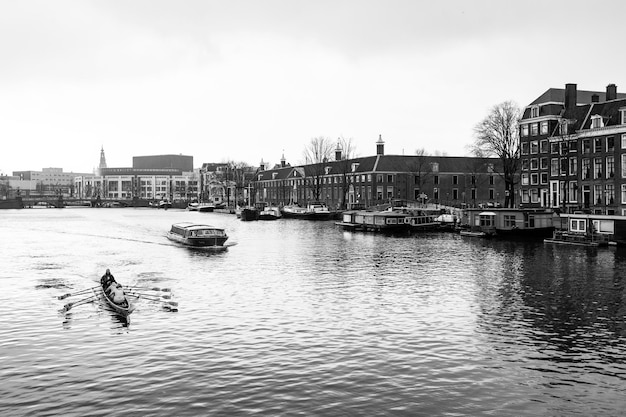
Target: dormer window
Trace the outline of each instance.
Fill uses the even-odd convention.
[[[432,164],[431,162],[432,172],[439,172],[439,164],[435,162],[433,162]]]
[[[539,117],[539,106],[535,106],[531,107],[531,118],[534,118]]]
[[[275,180],[278,174],[279,173],[276,172],[272,173],[272,179]]]
[[[351,171],[354,172],[355,172],[359,165],[359,163],[353,163],[351,166]]]
[[[325,169],[325,175],[329,175],[331,168],[330,166],[326,166]]]
[[[562,123],[560,125],[560,131],[561,135],[567,135],[568,133],[568,125],[567,121],[562,121]]]
[[[599,115],[595,115],[591,116],[591,123],[592,121],[591,127],[594,129],[604,127],[603,120],[601,116]]]

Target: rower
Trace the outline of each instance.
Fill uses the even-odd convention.
[[[101,278],[101,283],[102,287],[106,290],[112,283],[116,283],[116,281],[112,274],[111,274],[109,269],[107,268],[105,273]]]

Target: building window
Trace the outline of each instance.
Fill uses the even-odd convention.
[[[552,158],[551,161],[550,175],[554,177],[559,175],[559,159],[557,158]]]
[[[582,160],[582,178],[583,180],[590,179],[591,177],[591,171],[590,160],[589,158],[585,158],[583,159]],[[626,161],[623,157],[623,163],[626,163]]]
[[[439,190],[438,188],[434,188],[433,191],[433,198],[436,200],[440,199],[439,198]]]
[[[582,143],[582,150],[584,154],[588,154],[591,153],[591,143],[589,139],[585,139]]]
[[[522,155],[526,155],[529,154],[529,143],[527,142],[522,142],[521,145],[521,151]]]
[[[453,191],[453,200],[458,200],[458,197],[459,193],[457,188],[455,188],[451,191]]]
[[[594,177],[595,179],[599,179],[602,178],[602,158],[594,158]]]
[[[504,215],[504,227],[507,228],[512,228],[516,226],[515,217],[515,215]]]
[[[536,173],[531,173],[531,185],[538,185],[538,174]]]
[[[476,177],[477,176],[473,175],[471,177],[471,184],[474,185],[476,184]]]
[[[490,185],[494,185],[494,177],[492,174],[489,178],[489,183]]]
[[[569,142],[569,151],[572,152],[577,152],[577,142],[574,140],[570,141]]]
[[[471,190],[471,199],[474,200],[476,199],[476,190],[477,189],[473,188]]]
[[[577,186],[576,182],[572,181],[571,180],[568,184],[568,188],[569,202],[573,203],[577,202]]]
[[[572,175],[577,175],[577,158],[573,157],[575,158],[570,158],[569,163],[569,174]]]
[[[613,156],[608,156],[606,159],[606,172],[607,178],[613,178],[614,176],[615,165],[614,158]]]
[[[489,191],[489,199],[492,200],[494,199],[495,192],[494,189],[490,188]]]
[[[387,182],[389,183],[393,183],[394,179],[394,176],[392,174],[388,174],[387,177]]]
[[[433,162],[432,164],[431,162],[432,172],[439,172],[439,164],[435,162]]]
[[[541,173],[540,176],[541,184],[544,185],[548,183],[548,174],[546,173]]]
[[[529,194],[528,190],[522,190],[522,195],[521,202],[524,203],[529,203],[530,199],[529,198]]]
[[[381,174],[377,174],[377,183],[382,183],[383,181],[383,175]]]
[[[538,152],[538,141],[535,140],[530,143],[530,150],[531,154],[537,154]]]
[[[525,125],[522,125],[521,133],[522,137],[527,137],[529,134],[529,125],[527,124],[523,124]]]
[[[525,186],[529,185],[529,174],[527,173],[522,173],[521,176],[521,184]]]
[[[531,136],[537,136],[538,134],[538,123],[532,123],[531,126]]]
[[[585,220],[574,219],[570,219],[570,229],[571,231],[580,232],[584,232],[586,231],[586,227]]]
[[[606,184],[605,187],[606,205],[611,205],[615,203],[615,191],[614,184]]]
[[[522,171],[526,171],[529,170],[529,160],[527,159],[522,159],[522,165],[521,167]]]
[[[392,186],[388,186],[387,189],[387,199],[392,199],[393,197],[394,187]]]
[[[612,136],[606,138],[606,151],[609,152],[613,152],[615,148],[614,145],[614,137]]]
[[[540,169],[548,169],[548,158],[544,157],[540,159]]]
[[[538,159],[536,158],[532,158],[530,161],[530,169],[533,170],[537,170],[538,168]]]
[[[621,187],[621,202],[622,204],[626,204],[626,184],[622,184]]]
[[[539,117],[539,106],[535,106],[531,107],[531,117],[534,118]]]
[[[458,175],[453,175],[452,179],[453,181],[453,185],[457,185],[458,183]]]
[[[546,121],[542,122],[541,121],[540,128],[540,132],[543,136],[544,135],[548,134],[548,122]]]
[[[439,184],[439,177],[438,175],[434,175],[433,178],[434,185],[435,183],[436,185]]]
[[[591,118],[591,127],[594,129],[603,127],[603,121],[601,116],[599,115],[592,115]]]
[[[547,153],[548,151],[548,144],[549,144],[548,140],[541,140],[540,143],[540,153]]]
[[[599,184],[595,184],[594,187],[594,198],[595,204],[599,205],[602,204],[602,186]]]
[[[602,143],[601,138],[595,138],[594,141],[594,153],[597,153],[602,152]]]
[[[621,119],[621,124],[626,124],[626,109],[620,109]]]

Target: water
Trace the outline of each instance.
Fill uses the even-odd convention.
[[[370,416],[375,415],[618,416],[626,409],[626,310],[624,283],[626,251],[619,249],[590,249],[547,246],[540,242],[482,240],[437,233],[400,237],[344,232],[329,222],[319,223],[285,219],[273,222],[242,222],[229,215],[153,209],[66,209],[0,210],[0,364],[0,414],[13,416],[238,415]],[[128,324],[98,302],[76,307],[64,314],[59,312],[65,303],[85,296],[57,300],[57,296],[93,287],[108,267],[122,284],[173,289],[168,300],[178,302],[178,312],[165,309],[162,303],[140,298]],[[171,243],[163,236],[173,222],[193,219],[226,228],[235,246],[220,254],[184,248]]]

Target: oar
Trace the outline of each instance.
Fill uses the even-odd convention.
[[[170,292],[173,291],[169,288],[165,288],[153,287],[151,288],[145,287],[125,286],[125,288],[137,290],[159,291],[166,292]]]
[[[165,301],[157,297],[152,297],[144,294],[128,293],[138,298],[144,298],[151,301],[160,302],[164,304],[170,305],[173,306],[178,306],[178,302],[169,301]]]
[[[95,286],[97,287],[94,287],[78,291],[74,293],[69,293],[59,296],[58,297],[59,300],[62,300],[71,296],[83,294],[99,288],[99,286]]]
[[[173,297],[170,295],[164,295],[148,294],[135,291],[131,290],[127,290],[126,293],[135,295],[139,295],[151,297],[159,297],[165,299],[170,299]]]
[[[72,308],[79,305],[84,304],[95,301],[98,295],[96,294],[81,300],[74,302],[72,302],[65,304],[62,310],[66,312],[70,310]]]

